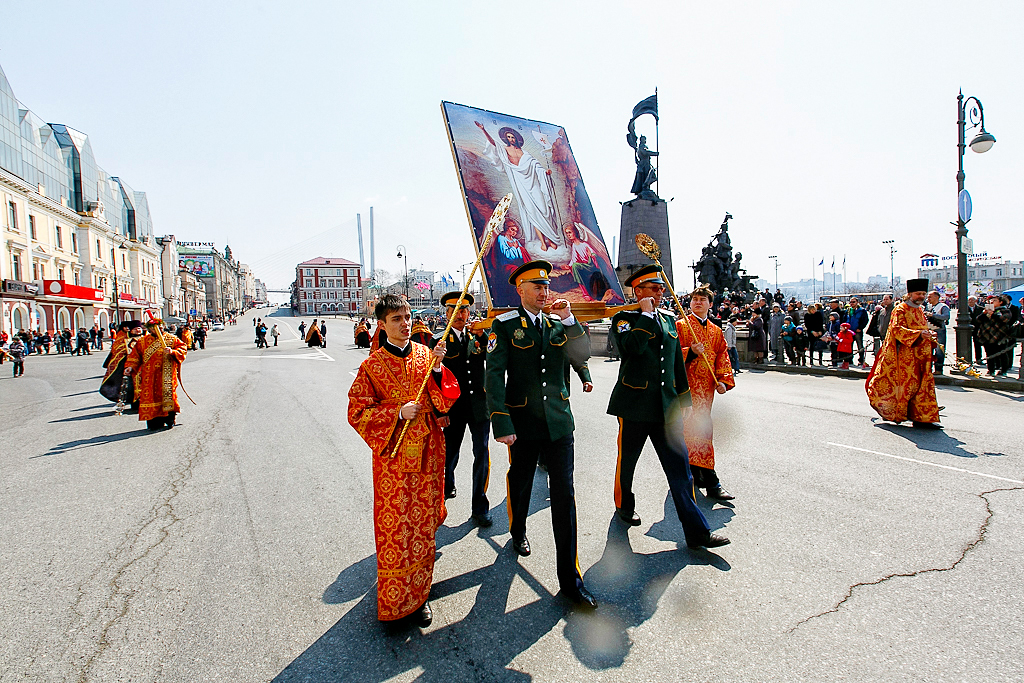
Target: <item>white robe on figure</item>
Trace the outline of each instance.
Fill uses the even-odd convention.
[[[518,164],[512,163],[503,144],[487,145],[485,152],[486,158],[500,170],[504,171],[511,187],[524,231],[524,243],[529,253],[552,263],[555,267],[567,264],[571,256],[560,227],[546,171],[534,157],[524,150]],[[541,235],[554,245],[543,249]]]

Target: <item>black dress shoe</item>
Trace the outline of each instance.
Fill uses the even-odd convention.
[[[457,497],[457,489],[453,484],[453,486],[445,488],[445,499],[451,499]]]
[[[596,609],[598,604],[595,598],[586,588],[582,587],[571,589],[563,589],[562,593],[566,599],[578,606],[585,607],[592,609]]]
[[[410,615],[410,621],[414,624],[421,627],[426,627],[430,625],[432,621],[432,611],[427,601],[422,606]]]
[[[940,425],[942,424],[936,423],[920,422],[914,421],[912,426],[915,428],[931,430],[940,430],[944,428]]]
[[[521,556],[525,557],[531,555],[531,548],[528,540],[525,536],[521,539],[512,538],[512,545],[515,552]]]
[[[641,523],[641,519],[635,512],[627,512],[621,508],[617,508],[616,512],[619,518],[625,523],[632,526],[639,526]]]
[[[719,486],[714,488],[708,488],[706,492],[706,497],[712,499],[720,501],[726,501],[733,500],[736,498],[722,487]]]
[[[480,527],[485,528],[492,526],[493,521],[489,513],[485,513],[480,515],[472,515],[471,519]]]
[[[687,543],[688,547],[693,548],[698,548],[702,547],[711,548],[723,546],[732,543],[729,539],[723,536],[711,533],[704,540],[696,543]]]

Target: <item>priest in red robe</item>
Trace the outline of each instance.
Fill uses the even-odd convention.
[[[375,314],[386,335],[378,348],[362,363],[349,392],[348,421],[371,448],[374,489],[374,526],[377,560],[378,620],[390,622],[409,617],[415,625],[428,626],[433,617],[428,602],[435,556],[435,533],[446,517],[444,498],[445,450],[444,435],[437,416],[448,412],[461,392],[453,374],[441,364],[446,350],[442,341],[432,349],[411,341],[411,310],[404,298],[385,294],[376,305]],[[417,391],[428,376],[427,388],[416,401]],[[409,427],[399,445],[399,436],[407,422]]]
[[[125,373],[133,375],[136,397],[139,402],[139,420],[147,422],[148,429],[154,430],[174,427],[176,415],[180,410],[176,389],[179,381],[180,367],[187,354],[187,347],[178,337],[165,331],[161,320],[152,317],[146,324],[148,333],[137,340],[125,362]]]
[[[927,295],[928,279],[907,280],[907,298],[893,309],[884,339],[866,383],[866,389],[870,404],[884,420],[899,423],[910,420],[915,428],[940,429],[939,410],[931,364],[933,350],[937,343],[937,334],[929,328],[923,306]]]
[[[715,295],[710,289],[703,285],[691,292],[690,308],[687,317],[688,324],[682,320],[675,322],[684,355],[692,405],[691,410],[684,416],[683,431],[695,488],[704,488],[708,498],[721,501],[731,500],[735,497],[722,487],[715,469],[715,454],[713,444],[712,404],[716,393],[723,394],[735,387],[733,368],[728,356],[728,350],[722,329],[708,319],[710,307]],[[707,364],[701,357],[707,358]]]

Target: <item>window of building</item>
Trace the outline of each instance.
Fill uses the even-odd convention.
[[[14,252],[12,258],[12,272],[14,280],[22,280],[21,269],[20,254]]]
[[[9,201],[8,206],[8,220],[10,229],[14,231],[18,231],[17,210],[16,204],[12,201]]]
[[[974,277],[975,279],[975,271],[971,270],[970,272],[969,270],[969,278],[973,279]]]
[[[981,277],[987,277],[987,269],[982,269],[981,273]]]
[[[39,238],[37,236],[35,216],[31,215],[31,213],[28,217],[30,237],[34,240]]]
[[[57,279],[61,281],[64,281],[64,269],[59,267],[57,270],[58,274],[58,278]]]
[[[1002,269],[997,269],[996,271],[996,275],[997,277],[1002,276]]]
[[[122,253],[122,267],[127,270],[126,255]]]
[[[77,235],[73,229],[71,229],[72,249],[73,253],[78,253],[78,246]]]
[[[312,275],[312,269],[306,269],[306,270],[305,274],[308,276]]]
[[[96,257],[102,261],[102,254],[101,243],[99,239],[97,239],[96,242]]]
[[[312,287],[312,280],[310,279],[306,279],[306,283],[305,285],[307,288]]]
[[[40,279],[39,274],[39,266],[38,262],[34,261],[32,263],[33,276],[33,280],[36,280]]]
[[[80,285],[80,273],[76,270],[73,275],[74,279],[74,283],[76,286]]]
[[[55,230],[56,244],[58,249],[63,249],[62,229],[59,225],[55,226]]]

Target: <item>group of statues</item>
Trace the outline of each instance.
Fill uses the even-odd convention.
[[[734,256],[728,230],[728,221],[733,217],[727,212],[719,231],[703,249],[700,259],[692,266],[697,280],[707,285],[723,298],[740,296],[745,298],[747,294],[754,291],[751,281],[755,276],[748,275],[741,265],[742,253],[737,251]]]

